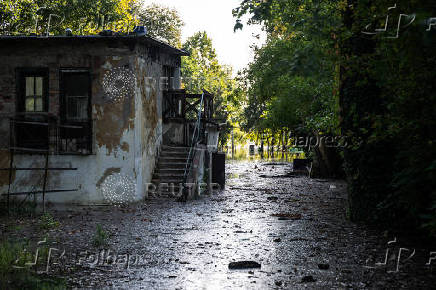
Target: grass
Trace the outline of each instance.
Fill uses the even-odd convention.
[[[41,230],[49,230],[57,227],[61,224],[57,221],[56,221],[50,213],[44,213],[40,218],[39,222],[39,226]]]
[[[38,275],[33,269],[24,264],[34,261],[34,256],[32,252],[28,250],[29,242],[16,242],[4,241],[0,243],[0,289],[66,289],[66,283],[65,279],[47,276],[46,274],[42,275]],[[41,256],[41,260],[45,258]]]
[[[108,234],[99,223],[96,228],[96,232],[93,239],[93,244],[95,247],[99,247],[107,245],[109,235]]]
[[[9,211],[9,215],[13,217],[31,217],[35,216],[35,215],[37,204],[32,201],[26,201],[28,200],[20,201],[19,201],[12,199],[10,203]],[[6,202],[2,202],[1,204],[0,202],[0,216],[8,216],[8,210]]]

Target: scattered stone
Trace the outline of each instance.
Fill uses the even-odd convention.
[[[328,270],[329,268],[329,264],[318,264],[318,268],[322,270]]]
[[[289,178],[296,177],[296,174],[294,173],[289,173],[285,175],[265,175],[263,174],[258,176],[261,178]]]
[[[231,269],[242,269],[257,268],[261,268],[261,264],[258,263],[254,261],[239,261],[237,262],[233,262],[229,263],[228,268]]]
[[[313,276],[309,275],[308,276],[304,276],[301,281],[303,283],[305,283],[316,282],[316,281]]]
[[[302,215],[300,214],[281,213],[280,213],[278,214],[272,214],[271,216],[280,218],[278,219],[280,220],[298,220],[302,218]]]
[[[292,220],[289,218],[283,217],[279,217],[278,220]]]

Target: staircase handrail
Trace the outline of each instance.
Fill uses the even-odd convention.
[[[201,116],[202,111],[203,109],[205,92],[203,91],[201,98],[200,105],[196,122],[193,133],[192,140],[189,152],[187,161],[186,162],[183,180],[183,184],[182,185],[184,191],[186,189],[185,188],[188,176],[191,170],[193,161],[193,153],[200,140],[199,141],[200,136]]]

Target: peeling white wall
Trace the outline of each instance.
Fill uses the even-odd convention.
[[[49,160],[49,167],[79,168],[77,171],[49,171],[47,190],[64,189],[79,189],[77,192],[46,193],[46,202],[55,203],[101,204],[106,202],[102,193],[102,187],[110,176],[125,176],[133,185],[135,202],[145,198],[145,187],[151,180],[162,139],[162,93],[158,81],[162,75],[162,65],[180,65],[180,57],[160,53],[157,59],[149,57],[147,48],[137,46],[134,50],[124,46],[109,48],[103,43],[89,43],[74,47],[70,45],[34,48],[10,49],[0,48],[0,57],[8,57],[8,61],[0,71],[0,77],[18,67],[50,67],[50,112],[58,114],[56,104],[59,98],[59,68],[64,67],[89,68],[92,75],[92,99],[94,126],[93,155],[82,156],[64,155],[50,155]],[[124,100],[118,103],[105,102],[102,81],[104,74],[112,68],[127,65],[135,75],[136,83],[132,99]],[[43,171],[16,171],[12,191],[21,191],[42,190],[42,179]],[[18,167],[44,167],[45,161],[44,155],[16,154],[14,165]],[[0,113],[3,118],[1,123],[6,124],[4,120],[14,115],[15,106],[0,107]],[[1,157],[9,158],[7,148],[3,145]],[[0,185],[0,192],[7,192],[7,185],[3,181]],[[8,126],[5,125],[3,135],[9,137]],[[15,80],[10,79],[10,86],[15,86]],[[15,100],[15,91],[11,90],[11,97]],[[2,165],[8,164],[8,160],[4,159]],[[42,200],[42,196],[38,195],[38,201]],[[115,193],[120,189],[114,188]]]

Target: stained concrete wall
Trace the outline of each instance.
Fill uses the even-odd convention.
[[[78,203],[82,204],[105,203],[102,190],[103,185],[117,193],[120,188],[105,182],[110,178],[124,176],[124,182],[132,183],[134,200],[141,200],[144,196],[144,185],[150,182],[159,148],[162,141],[162,94],[159,82],[163,65],[180,66],[180,56],[170,55],[154,47],[147,47],[140,43],[134,45],[121,41],[109,42],[104,41],[82,42],[57,41],[53,42],[33,42],[29,45],[17,44],[0,45],[0,137],[0,166],[9,167],[9,118],[16,112],[15,69],[21,67],[49,67],[49,112],[59,117],[59,73],[61,68],[88,68],[92,75],[92,117],[94,121],[93,132],[93,155],[81,156],[50,155],[50,167],[67,167],[78,168],[78,171],[54,171],[49,174],[48,189],[69,189],[78,188],[79,192],[47,194],[46,200],[55,203]],[[118,102],[109,102],[102,86],[104,75],[112,69],[120,66],[127,67],[135,74],[136,83],[132,95]],[[32,171],[17,171],[13,176],[13,191],[41,190],[42,172]],[[15,154],[15,167],[44,167],[44,159],[42,155]],[[0,192],[7,192],[8,173],[3,171],[0,175]]]

